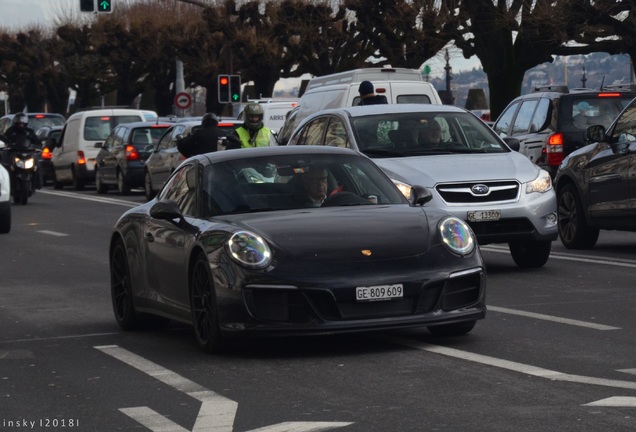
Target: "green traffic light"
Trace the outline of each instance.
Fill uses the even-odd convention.
[[[111,10],[111,0],[99,0],[98,4],[99,6],[99,11],[104,12],[110,12]]]
[[[238,102],[240,98],[240,95],[236,93],[233,93],[232,96],[232,100],[236,102]]]

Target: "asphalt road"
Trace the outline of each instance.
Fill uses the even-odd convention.
[[[254,431],[265,432],[342,430],[347,432],[458,431],[636,431],[636,283],[636,233],[603,232],[597,248],[573,253],[554,242],[552,257],[543,269],[519,270],[503,246],[482,247],[488,271],[488,314],[467,337],[434,339],[426,329],[350,336],[264,340],[234,345],[229,353],[213,356],[198,352],[190,328],[174,324],[167,329],[123,333],[115,323],[110,305],[107,245],[111,228],[122,212],[145,199],[141,192],[128,197],[46,188],[30,199],[28,206],[13,206],[12,233],[0,236],[0,431],[43,430],[114,431],[120,430],[185,431]]]

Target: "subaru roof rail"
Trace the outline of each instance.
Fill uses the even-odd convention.
[[[137,108],[129,106],[93,106],[89,107],[84,107],[80,108],[73,112],[78,112],[89,111],[105,109],[130,109],[137,110]]]

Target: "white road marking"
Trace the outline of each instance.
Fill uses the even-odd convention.
[[[613,407],[636,407],[636,397],[631,397],[616,396],[608,398],[582,405],[583,406],[590,406]]]
[[[632,389],[636,391],[636,382],[598,378],[563,373],[525,364],[468,352],[446,347],[434,345],[401,338],[391,338],[388,340],[420,350],[473,362],[513,371],[525,374],[557,381],[570,382],[616,388]]]
[[[142,357],[128,351],[116,345],[106,345],[93,347],[105,353],[202,402],[194,427],[192,432],[232,432],[237,409],[238,403],[207,389],[192,381]],[[147,407],[132,407],[119,410],[154,432],[182,432],[186,430],[160,414]],[[352,424],[348,422],[287,422],[253,430],[261,432],[318,432],[330,430]]]
[[[630,374],[636,375],[636,369],[620,369],[622,370],[617,370],[617,371]]]
[[[567,254],[551,252],[549,259],[562,260],[590,263],[631,268],[636,268],[636,261],[632,260],[612,258],[590,257],[580,256],[571,254]],[[480,250],[484,251],[510,254],[508,247],[503,246],[487,245],[489,246],[480,247]]]
[[[589,328],[597,330],[620,330],[620,327],[615,327],[599,324],[576,320],[564,318],[548,315],[523,311],[501,307],[487,305],[487,309],[491,311],[509,314],[522,316],[565,324]]]
[[[45,190],[41,190],[37,192],[40,193],[52,195],[91,201],[111,204],[129,207],[136,207],[141,204],[120,199],[103,197],[84,195],[76,193],[57,191]]]
[[[61,237],[64,236],[68,236],[68,234],[54,231],[44,230],[40,230],[36,232],[40,233],[55,236]]]
[[[285,422],[279,424],[256,429],[246,432],[319,432],[331,430],[336,427],[343,427],[352,424],[347,422]]]
[[[137,407],[133,408],[122,408],[118,410],[141,424],[152,431],[171,432],[188,432],[187,430],[170,420],[164,417],[155,411],[147,407]]]

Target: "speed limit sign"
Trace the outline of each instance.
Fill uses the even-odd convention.
[[[192,103],[192,99],[189,93],[183,92],[181,92],[175,95],[175,104],[178,108],[182,109],[186,109],[190,107]]]

